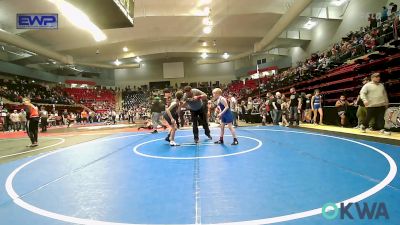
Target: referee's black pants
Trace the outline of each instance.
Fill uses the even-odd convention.
[[[210,131],[207,119],[207,110],[206,110],[203,108],[200,109],[196,111],[192,111],[191,109],[191,116],[193,125],[193,129],[194,139],[198,140],[199,138],[199,134],[198,127],[199,123],[202,125],[205,131],[205,135],[208,136],[210,136]]]

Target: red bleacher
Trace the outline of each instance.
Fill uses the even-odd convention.
[[[106,111],[115,107],[115,93],[111,90],[86,89],[76,88],[65,88],[65,92],[72,98],[76,101],[97,112],[101,112]]]
[[[324,75],[283,87],[277,88],[273,90],[268,90],[266,91],[274,93],[278,91],[284,94],[289,94],[289,89],[292,87],[296,87],[297,91],[311,93],[316,89],[321,89],[323,95],[327,96],[332,95],[332,103],[337,96],[331,94],[335,94],[347,92],[354,92],[356,97],[358,91],[361,87],[361,80],[372,72],[378,72],[390,74],[390,78],[397,79],[399,77],[395,77],[400,68],[399,66],[390,66],[382,69],[370,70],[369,73],[362,72],[363,70],[376,67],[381,67],[391,62],[400,58],[400,54],[396,54],[394,55],[375,60],[366,61],[362,64],[358,64],[354,63],[337,67],[326,72]],[[238,93],[243,89],[250,89],[253,93],[259,86],[259,80],[257,79],[245,81],[245,83],[241,82],[232,83],[229,87],[229,92]],[[261,78],[260,83],[264,83],[269,82],[269,78]],[[397,92],[388,93],[391,96],[398,96]],[[399,85],[395,82],[388,82],[392,85]],[[348,96],[350,99],[354,98],[354,96]],[[265,96],[265,91],[261,96]],[[329,102],[329,97],[325,100]],[[343,87],[338,87],[337,85],[341,85]]]

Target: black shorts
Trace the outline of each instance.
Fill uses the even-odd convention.
[[[172,122],[170,118],[167,113],[163,113],[163,116],[165,120],[166,120],[169,125],[172,125]],[[176,122],[178,119],[178,115],[172,115],[172,116]]]

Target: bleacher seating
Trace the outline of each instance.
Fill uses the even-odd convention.
[[[107,111],[114,108],[116,99],[115,100],[115,95],[114,91],[101,89],[102,90],[96,89],[91,89],[71,88],[64,88],[65,92],[69,94],[71,98],[73,98],[76,102],[80,103],[93,110],[97,112],[102,112]]]
[[[125,90],[127,91],[123,91],[122,95],[123,101],[123,108],[126,109],[130,109],[136,106],[142,105],[147,102],[148,98],[150,97],[148,93],[143,91],[139,91]]]
[[[68,96],[60,87],[56,86],[51,88],[49,83],[30,80],[24,79],[16,79],[11,77],[10,79],[0,79],[0,96],[6,98],[12,102],[21,102],[23,97],[30,97],[33,103],[37,103],[56,104],[60,104],[69,105],[74,104],[74,101],[68,97]]]

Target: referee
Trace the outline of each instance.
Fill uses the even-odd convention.
[[[183,99],[189,108],[191,113],[192,120],[193,126],[194,141],[195,143],[199,143],[199,135],[198,124],[202,125],[205,131],[205,134],[208,138],[210,140],[212,139],[207,119],[207,104],[204,103],[205,100],[207,100],[207,95],[203,92],[198,89],[195,89],[190,86],[186,86],[184,89],[184,94]]]

